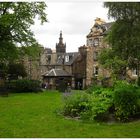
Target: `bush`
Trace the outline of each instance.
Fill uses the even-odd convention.
[[[78,94],[74,94],[66,98],[64,106],[64,115],[67,115],[73,117],[80,117],[83,119],[94,120],[105,121],[110,119],[110,116],[115,116],[117,120],[123,121],[127,121],[131,118],[139,117],[140,113],[140,93],[140,89],[137,85],[130,84],[124,81],[117,81],[114,86],[114,88],[102,88],[98,86],[92,86],[83,94],[82,92]],[[111,118],[114,120],[115,118]]]
[[[81,117],[80,116],[81,113],[86,111],[89,110],[89,106],[88,102],[89,98],[89,95],[85,93],[74,93],[76,94],[72,94],[66,98],[65,97],[64,103],[64,107],[63,112],[65,116],[77,117]]]
[[[74,94],[66,98],[64,106],[64,115],[67,115],[73,117],[80,117],[85,120],[102,120],[102,121],[107,119],[109,112],[110,114],[110,109],[112,106],[112,91],[108,89],[105,90],[99,89],[97,90],[91,94],[84,93]]]
[[[8,82],[8,87],[11,91],[20,93],[23,92],[37,92],[41,91],[40,81],[34,80],[29,80],[24,79],[20,80],[16,80],[12,81],[9,83]]]
[[[91,108],[90,112],[91,112],[90,116],[90,120],[99,120],[103,121],[107,120],[110,113],[113,113],[109,111],[113,111],[110,108],[114,107],[113,106],[112,94],[113,94],[111,90],[110,89],[106,89],[100,88],[102,89],[99,89],[93,92],[93,94],[91,98],[90,99]]]
[[[128,121],[129,118],[134,116],[137,112],[138,106],[138,99],[137,88],[135,86],[128,83],[124,81],[121,81],[117,82],[114,88],[115,88],[114,90],[114,94],[113,98],[115,107],[116,113],[115,113],[118,120],[123,121]]]
[[[90,94],[94,93],[92,92],[95,91],[102,88],[100,87],[102,86],[96,85],[91,85],[87,88],[86,93]]]
[[[140,85],[140,77],[138,77],[137,84],[139,87]]]

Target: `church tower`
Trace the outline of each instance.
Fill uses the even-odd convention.
[[[64,44],[63,42],[62,31],[60,31],[59,43],[56,43],[56,53],[66,53],[66,43]]]

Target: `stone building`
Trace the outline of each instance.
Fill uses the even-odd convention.
[[[96,18],[95,21],[95,23],[91,29],[89,34],[87,36],[87,47],[86,45],[88,52],[87,50],[86,59],[86,86],[92,84],[90,83],[98,82],[98,85],[104,79],[110,79],[111,75],[111,72],[108,70],[103,68],[98,61],[98,56],[103,48],[106,48],[111,47],[108,44],[103,41],[104,38],[107,34],[110,29],[111,25],[112,27],[113,22],[107,23],[101,19],[100,18]],[[133,69],[131,70],[127,68],[127,80],[135,80],[137,79],[138,71],[137,69]]]
[[[52,83],[54,88],[56,85],[62,81],[64,81],[64,79],[71,84],[72,88],[77,89],[82,89],[92,84],[97,83],[101,84],[102,79],[109,79],[111,75],[110,71],[106,69],[103,68],[98,61],[98,56],[103,48],[107,48],[110,46],[103,41],[103,40],[106,35],[110,29],[112,22],[108,23],[107,23],[103,20],[99,18],[95,18],[95,22],[88,35],[86,36],[87,40],[86,45],[80,46],[78,52],[71,52],[67,53],[66,50],[66,42],[64,45],[63,41],[62,32],[60,32],[59,42],[56,45],[56,51],[53,51],[49,48],[41,48],[41,52],[37,60],[32,60],[28,58],[27,57],[26,66],[28,72],[28,76],[32,79],[43,80],[49,82],[51,81],[51,85]],[[128,70],[128,74],[130,79],[135,80],[137,77],[137,69],[133,69],[135,70]]]
[[[102,44],[103,35],[110,27],[110,23],[106,23],[100,19],[99,18],[95,20],[95,23],[91,29],[89,34],[87,36],[87,44],[80,47],[79,48],[78,52],[71,52],[67,53],[66,50],[66,42],[64,45],[63,41],[62,32],[60,32],[59,42],[56,45],[56,51],[52,51],[51,49],[42,47],[41,50],[40,57],[35,61],[28,59],[26,63],[26,67],[28,68],[28,73],[30,78],[32,79],[43,80],[48,82],[51,81],[55,81],[52,83],[56,84],[56,81],[59,81],[58,74],[56,80],[53,75],[53,80],[50,79],[51,75],[45,76],[51,71],[55,71],[53,72],[60,70],[67,74],[70,80],[69,81],[74,89],[82,89],[88,86],[93,83],[94,79],[98,77],[109,76],[109,75],[108,71],[107,71],[100,66],[97,60],[98,55],[100,51],[103,47],[107,47]],[[62,73],[60,77],[61,79],[62,77]]]
[[[96,18],[95,21],[95,23],[91,29],[88,35],[87,36],[87,53],[86,66],[87,64],[86,71],[86,86],[90,85],[92,83],[97,80],[100,81],[101,78],[106,78],[110,77],[110,75],[109,71],[105,69],[99,64],[98,60],[98,56],[101,50],[104,48],[108,47],[108,45],[103,42],[103,39],[106,31],[108,31],[111,26],[112,23],[104,23],[106,22],[99,18]]]
[[[66,50],[66,42],[64,45],[63,41],[62,32],[60,32],[59,42],[60,43],[56,44],[56,52],[52,52],[45,49],[42,52],[40,56],[40,74],[42,77],[44,82],[52,83],[50,84],[54,87],[58,85],[58,83],[62,83],[59,81],[66,81],[66,83],[70,83],[73,88],[75,88],[75,82],[73,65],[77,58],[78,58],[79,54],[78,52],[71,52],[67,53]],[[53,71],[53,75],[50,76],[50,72],[51,74]]]

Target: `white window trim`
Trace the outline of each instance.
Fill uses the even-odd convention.
[[[94,67],[94,75],[97,76],[99,75],[99,67]],[[96,74],[96,68],[98,68],[98,74]]]
[[[138,76],[137,71],[137,69],[132,69],[132,76],[136,76],[134,77]]]
[[[69,56],[67,54],[65,57],[65,62],[69,62]]]

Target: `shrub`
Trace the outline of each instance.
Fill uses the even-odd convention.
[[[123,121],[128,121],[129,118],[134,116],[137,112],[138,106],[138,97],[137,90],[135,86],[124,81],[120,81],[116,83],[114,91],[114,95],[113,97],[116,113],[115,113],[118,120]]]
[[[93,94],[89,94],[85,93],[74,94],[66,98],[68,99],[65,100],[64,109],[64,115],[67,115],[73,117],[80,117],[85,120],[85,119],[92,120],[105,120],[110,112],[110,108],[112,107],[112,91],[108,89],[104,90],[103,89],[99,89],[95,91],[94,90]]]
[[[95,91],[102,88],[100,87],[102,86],[96,85],[91,85],[86,89],[86,93],[90,94],[94,93],[92,92]]]
[[[8,96],[8,92],[7,88],[3,85],[0,85],[0,95],[4,96]]]
[[[113,112],[110,112],[110,108],[114,107],[113,106],[112,95],[113,94],[111,90],[109,89],[102,89],[104,88],[94,91],[92,97],[90,99],[90,104],[91,108],[90,112],[91,112],[90,116],[90,120],[99,120],[103,121],[108,119],[109,114]]]
[[[139,87],[140,85],[140,77],[138,77],[137,84]]]
[[[40,81],[35,80],[31,80],[24,79],[20,80],[16,80],[12,81],[9,83],[8,82],[8,87],[11,91],[16,92],[20,92],[18,93],[25,92],[37,92],[41,91]]]
[[[65,97],[64,103],[64,107],[63,111],[64,115],[74,117],[80,117],[80,115],[81,113],[87,111],[85,110],[89,110],[89,106],[88,102],[89,98],[89,95],[85,93],[74,93],[76,94],[71,94],[69,97],[68,95],[66,99]]]
[[[24,77],[28,76],[27,75],[24,65],[20,63],[12,63],[8,65],[8,72],[7,72],[9,76],[9,79],[17,80],[19,76]]]

